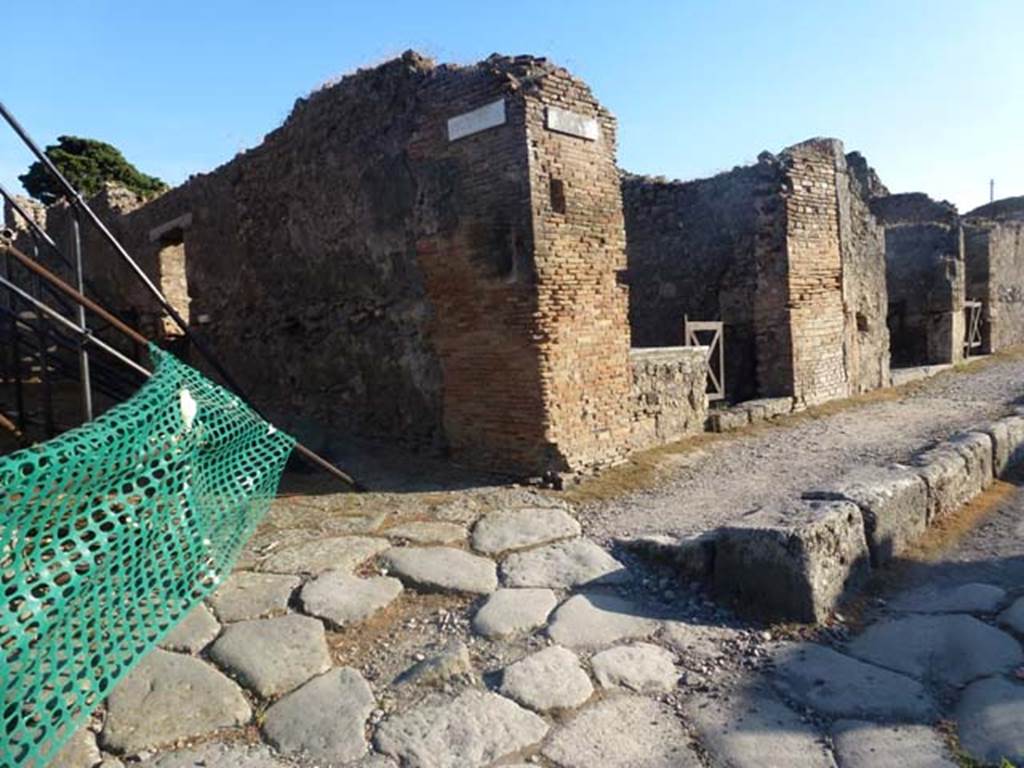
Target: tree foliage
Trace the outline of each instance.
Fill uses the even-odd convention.
[[[115,182],[145,197],[150,197],[167,189],[167,185],[160,179],[143,173],[129,163],[118,149],[111,145],[97,140],[66,135],[58,137],[58,144],[47,146],[44,152],[72,185],[87,197],[100,192],[106,182]],[[48,204],[64,196],[64,191],[39,160],[29,167],[27,173],[19,177],[26,191],[33,197]]]

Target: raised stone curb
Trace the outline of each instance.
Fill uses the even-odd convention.
[[[740,524],[719,529],[716,542],[713,589],[717,596],[734,605],[739,612],[768,620],[794,620],[819,623],[828,615],[844,592],[858,585],[868,575],[870,568],[862,516],[858,507],[851,502],[800,500],[784,507],[767,509],[748,517]]]

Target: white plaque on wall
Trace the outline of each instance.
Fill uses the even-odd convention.
[[[504,124],[506,121],[505,102],[503,98],[471,111],[461,114],[449,119],[447,124],[448,136],[449,141],[454,141],[479,132]]]
[[[553,131],[575,136],[589,140],[596,141],[599,137],[599,127],[596,119],[567,110],[549,106],[546,110],[546,128]]]

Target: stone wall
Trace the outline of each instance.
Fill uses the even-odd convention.
[[[867,207],[866,194],[856,174],[849,173],[840,141],[815,138],[774,155],[762,153],[757,164],[704,180],[683,183],[625,175],[622,179],[631,293],[630,320],[637,346],[679,344],[684,315],[696,320],[722,320],[725,325],[726,379],[728,396],[733,400],[790,395],[807,404],[866,390],[888,383],[888,335],[885,326],[884,259],[880,232]]]
[[[644,448],[678,440],[686,436],[704,431],[707,414],[706,382],[707,378],[707,347],[668,347],[633,349],[630,354],[632,377],[632,428],[635,448]]]
[[[965,219],[964,228],[967,298],[983,302],[982,316],[983,352],[989,353],[1014,345],[1024,343],[1024,221],[996,221],[973,217]]]
[[[468,67],[438,65],[411,52],[378,67],[356,73],[297,102],[289,118],[257,147],[145,204],[117,199],[98,201],[101,216],[206,340],[259,408],[316,448],[352,432],[450,452],[457,460],[498,470],[531,474],[571,471],[613,462],[649,440],[649,427],[636,431],[621,196],[615,159],[616,123],[582,82],[541,58],[496,56]],[[86,246],[88,271],[114,299],[115,309],[166,339],[172,329],[153,302],[101,243]],[[692,428],[692,404],[675,424],[662,409],[654,433],[668,435]]]
[[[963,357],[965,278],[962,230],[956,208],[948,203],[939,203],[920,193],[880,196],[871,201],[871,208],[885,230],[886,274],[889,307],[888,316],[893,367],[959,362]]]

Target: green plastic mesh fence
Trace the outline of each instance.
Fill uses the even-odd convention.
[[[226,574],[274,496],[294,440],[266,423],[240,400],[168,354],[152,346],[155,374],[131,399],[96,419],[51,441],[0,458],[0,681],[3,692],[0,726],[0,764],[5,768],[42,768],[117,683]]]

